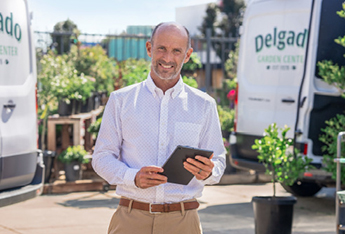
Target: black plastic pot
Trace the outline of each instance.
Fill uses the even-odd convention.
[[[45,175],[44,182],[48,184],[51,176],[51,169],[53,168],[55,155],[56,153],[57,152],[53,151],[44,150],[43,153],[43,159],[45,167]]]
[[[85,103],[82,104],[81,109],[81,113],[87,113],[92,111],[94,106],[94,98],[92,94],[90,97],[86,99]]]
[[[65,176],[66,181],[73,181],[80,180],[82,175],[81,164],[79,161],[71,161],[73,162],[64,165],[65,171]]]
[[[101,104],[101,96],[97,91],[96,94],[95,92],[93,96],[94,100],[94,104],[93,109],[95,109],[95,110],[99,108]]]
[[[60,100],[58,106],[58,114],[61,116],[68,116],[73,114],[77,114],[80,113],[81,109],[81,101],[75,100],[71,100],[70,104],[68,104],[64,101]]]
[[[293,212],[293,207],[297,200],[293,195],[288,197],[253,197],[252,200],[255,222],[255,234],[291,234],[292,230]]]

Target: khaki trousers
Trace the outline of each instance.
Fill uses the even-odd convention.
[[[155,214],[151,214],[147,211],[137,210],[130,207],[118,206],[118,207],[111,219],[110,224],[108,230],[108,234],[138,234],[136,233],[145,234],[201,234],[202,232],[200,221],[196,208],[195,210],[178,211],[166,213]]]

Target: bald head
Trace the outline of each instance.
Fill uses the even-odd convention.
[[[154,28],[150,40],[152,44],[154,43],[154,39],[155,35],[161,31],[172,31],[179,32],[181,35],[186,37],[187,49],[191,48],[191,40],[189,32],[186,27],[176,22],[164,22],[159,24]]]

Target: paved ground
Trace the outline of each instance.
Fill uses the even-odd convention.
[[[0,208],[0,234],[74,234],[78,233],[89,234],[101,234],[106,233],[107,225],[119,201],[113,190],[105,193],[97,192],[87,192],[73,193],[61,195],[44,195],[33,199],[9,206]],[[254,221],[251,200],[252,196],[272,194],[272,184],[266,184],[228,185],[206,186],[203,196],[199,200],[201,204],[199,212],[205,234],[254,234]],[[335,190],[331,188],[327,188],[321,190],[315,197],[309,198],[299,198],[294,211],[293,234],[305,234],[309,233],[318,234],[328,234],[335,233],[335,209],[334,194]],[[278,184],[278,195],[287,195],[287,193]]]

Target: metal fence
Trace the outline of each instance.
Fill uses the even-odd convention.
[[[72,32],[48,32],[34,31],[36,48],[40,48],[44,53],[51,49],[56,49],[59,54],[64,53],[68,53],[72,44],[80,43],[80,47],[88,47],[98,45],[102,46],[106,51],[109,57],[113,57],[118,61],[122,61],[130,58],[151,60],[147,54],[145,46],[146,42],[151,37],[144,35],[128,35],[100,34],[93,34],[83,33],[79,35],[78,40]],[[210,91],[212,84],[212,70],[221,70],[224,78],[226,76],[224,64],[228,57],[229,52],[234,49],[238,38],[228,37],[211,37],[211,30],[207,30],[207,34],[206,37],[192,37],[192,45],[194,52],[198,54],[203,65],[201,69],[204,70],[205,78],[206,91]]]

